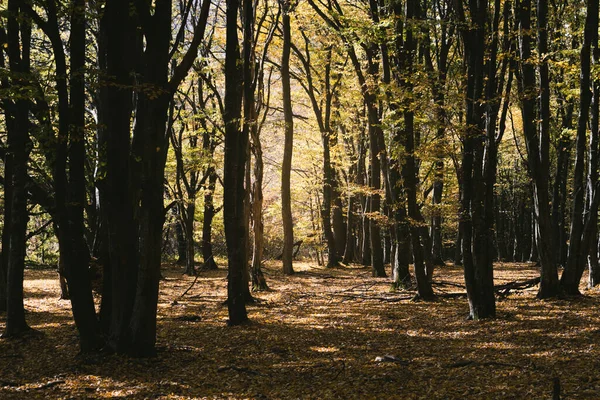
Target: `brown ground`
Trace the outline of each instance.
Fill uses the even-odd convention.
[[[265,268],[271,291],[258,294],[259,304],[249,306],[250,325],[238,327],[226,327],[227,309],[221,305],[225,299],[226,271],[204,272],[185,297],[172,304],[190,285],[194,278],[182,277],[180,268],[165,267],[159,309],[158,358],[141,360],[115,356],[78,357],[76,331],[72,322],[68,301],[58,300],[58,283],[54,271],[26,271],[26,305],[29,323],[40,333],[21,340],[0,340],[0,398],[159,398],[163,399],[216,398],[303,398],[324,399],[339,398],[418,399],[550,399],[553,376],[560,377],[563,394],[567,399],[600,399],[600,296],[596,290],[586,292],[586,297],[573,300],[535,301],[535,288],[512,294],[498,301],[498,319],[478,323],[465,320],[468,309],[465,298],[441,299],[433,303],[411,302],[409,292],[389,293],[389,280],[370,277],[370,269],[352,268],[328,270],[297,262],[295,277],[283,277],[272,263]],[[497,284],[536,277],[538,272],[529,265],[502,264],[496,267]],[[447,267],[437,271],[436,281],[447,284],[435,286],[437,292],[461,292],[460,288],[447,283],[462,284],[462,272],[459,268]]]

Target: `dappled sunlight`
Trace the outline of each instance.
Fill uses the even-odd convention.
[[[551,376],[560,375],[564,394],[570,398],[590,398],[589,393],[600,388],[593,371],[600,366],[600,347],[593,344],[600,335],[600,317],[594,309],[599,302],[597,291],[589,291],[587,298],[575,300],[537,301],[534,290],[511,293],[498,302],[498,319],[483,321],[466,321],[468,306],[465,298],[451,299],[441,298],[433,302],[411,302],[411,292],[389,293],[389,279],[371,278],[370,271],[360,268],[322,269],[308,263],[295,263],[298,274],[288,277],[281,273],[279,263],[271,262],[264,267],[271,291],[255,293],[256,302],[247,306],[251,323],[227,328],[226,270],[200,272],[198,279],[182,275],[180,267],[164,267],[160,291],[158,323],[158,358],[137,360],[118,356],[77,357],[77,332],[72,321],[69,301],[59,300],[59,289],[54,271],[26,271],[28,322],[39,333],[22,341],[0,340],[0,353],[11,362],[0,364],[3,385],[0,389],[1,398],[18,398],[27,392],[46,398],[198,398],[288,398],[292,397],[387,398],[417,398],[414,393],[427,393],[433,399],[492,398],[542,398],[551,391]],[[497,282],[512,282],[525,273],[535,276],[536,269],[505,264],[496,268]],[[462,270],[455,267],[437,269],[436,280],[453,283],[452,291],[459,291],[463,281]]]

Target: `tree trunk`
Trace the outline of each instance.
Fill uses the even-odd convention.
[[[264,242],[263,207],[263,194],[262,190],[264,169],[262,148],[259,135],[255,97],[257,82],[260,77],[255,77],[254,71],[256,60],[254,52],[254,33],[255,13],[253,1],[244,1],[244,15],[243,19],[244,29],[244,43],[243,48],[244,62],[243,66],[244,86],[244,134],[252,137],[252,146],[248,146],[253,150],[255,158],[254,173],[255,181],[252,187],[252,203],[247,205],[252,208],[252,212],[248,211],[248,216],[252,215],[252,223],[254,234],[251,268],[251,282],[253,291],[267,290],[268,288],[262,269]],[[250,193],[250,165],[248,165],[247,178],[248,193]],[[248,155],[248,164],[250,164],[250,155]]]
[[[11,208],[10,215],[11,219],[3,221],[9,230],[10,235],[8,249],[3,248],[3,252],[8,250],[7,258],[6,323],[4,337],[10,337],[19,336],[30,329],[25,319],[25,313],[23,299],[24,262],[26,253],[26,231],[28,218],[26,185],[30,143],[29,134],[28,102],[24,99],[17,99],[12,105],[13,110],[8,117],[12,120],[7,124],[8,148],[12,165],[12,174],[5,179],[10,180]],[[31,26],[26,22],[21,22],[21,0],[9,0],[8,5],[7,40],[10,72],[16,75],[11,80],[11,87],[16,91],[27,85],[26,77],[29,73],[30,63],[30,52]]]
[[[293,149],[293,115],[291,99],[291,91],[289,65],[290,57],[291,39],[290,12],[291,5],[289,0],[279,0],[280,6],[283,10],[283,50],[281,66],[281,71],[283,98],[284,118],[285,123],[284,134],[284,148],[281,177],[281,188],[282,218],[284,237],[283,242],[283,255],[282,257],[284,274],[289,275],[294,273],[292,262],[293,260],[293,246],[294,240],[292,210],[291,209],[291,173]]]
[[[336,249],[337,260],[340,260],[344,253],[345,249],[347,229],[344,220],[344,205],[342,199],[342,194],[340,191],[340,185],[339,180],[334,178],[333,187],[332,225]]]
[[[212,244],[212,222],[216,213],[214,206],[214,194],[217,178],[214,166],[210,165],[208,173],[208,186],[206,191],[205,189],[204,200],[204,214],[202,230],[202,251],[204,263],[204,268],[210,270],[217,270],[217,265],[213,255]]]
[[[539,126],[540,132],[536,133],[536,99],[529,94],[537,92],[535,85],[536,79],[534,65],[531,61],[532,56],[530,35],[531,27],[531,0],[524,0],[518,12],[518,20],[521,39],[519,69],[517,76],[519,83],[519,95],[521,99],[523,127],[527,148],[529,173],[533,180],[534,192],[534,205],[535,217],[538,223],[534,234],[537,244],[541,267],[541,278],[538,298],[548,298],[557,296],[559,292],[556,260],[549,202],[549,139],[548,120],[549,116],[545,100],[539,104],[543,106],[540,114],[542,122]],[[546,19],[547,5],[545,0],[540,0],[537,11],[542,13],[538,16],[538,37],[541,55],[548,52],[542,50],[546,44]],[[549,96],[547,67],[547,61],[540,62],[540,87],[542,97]]]
[[[196,207],[195,200],[195,196],[188,197],[188,202],[187,207],[185,213],[186,220],[185,224],[185,236],[186,252],[185,261],[186,263],[185,274],[193,277],[196,273],[195,266],[195,245],[194,234],[195,212]]]
[[[99,52],[104,52],[106,76],[110,79],[101,86],[99,119],[104,122],[99,133],[99,147],[106,150],[100,153],[102,170],[98,182],[100,193],[100,204],[107,231],[108,260],[104,268],[104,274],[110,278],[110,287],[102,289],[105,295],[110,293],[110,311],[100,315],[109,318],[109,347],[118,353],[126,353],[130,348],[130,337],[128,327],[133,307],[137,276],[138,253],[137,236],[137,222],[134,218],[133,195],[129,188],[131,175],[129,163],[130,145],[130,119],[133,106],[132,99],[132,74],[136,50],[135,26],[130,15],[131,3],[113,0],[106,3],[105,11],[101,24],[101,36],[106,34],[105,45],[101,37],[102,48]]]
[[[187,258],[187,244],[185,238],[185,234],[182,221],[183,215],[178,215],[176,220],[175,227],[177,246],[178,258],[176,262],[177,265],[187,265],[186,256]],[[177,214],[180,214],[179,210],[182,205],[177,205]]]
[[[322,132],[321,135],[323,147],[323,199],[321,211],[321,217],[324,237],[327,243],[327,247],[328,261],[326,266],[329,268],[337,266],[339,262],[337,253],[337,249],[331,222],[331,215],[333,196],[333,187],[334,183],[333,170],[331,166],[330,155],[330,132]]]
[[[574,193],[571,226],[569,241],[569,253],[566,266],[560,282],[561,287],[567,295],[580,295],[579,285],[585,266],[590,249],[583,247],[584,228],[586,216],[584,212],[585,206],[584,197],[586,189],[584,182],[584,170],[586,142],[586,132],[589,116],[589,111],[592,95],[590,88],[591,61],[590,59],[592,42],[597,41],[598,11],[598,0],[588,0],[583,42],[580,55],[581,68],[580,79],[579,113],[577,125],[576,152],[573,189]]]
[[[82,353],[98,349],[102,343],[99,333],[99,326],[93,298],[89,268],[90,252],[85,239],[84,210],[87,203],[86,194],[85,161],[86,157],[85,140],[84,134],[85,130],[85,59],[86,39],[85,35],[86,23],[85,15],[86,9],[86,0],[73,0],[72,5],[72,13],[70,43],[71,77],[70,108],[70,133],[68,154],[69,158],[69,190],[67,194],[69,206],[67,210],[69,223],[68,227],[59,227],[59,229],[69,229],[71,241],[68,245],[69,257],[66,266],[66,274],[74,318],[80,335],[80,346]],[[55,197],[59,198],[57,190]]]
[[[486,84],[494,86],[495,75],[489,74],[486,78],[484,61],[485,45],[485,29],[488,16],[487,1],[482,3],[470,3],[470,10],[469,28],[462,28],[462,35],[465,51],[467,74],[466,103],[466,127],[463,139],[461,201],[461,223],[463,230],[463,258],[465,281],[470,311],[470,318],[476,320],[495,316],[495,300],[493,288],[493,266],[492,262],[493,236],[493,187],[496,175],[496,155],[495,116],[488,113],[487,117],[488,121],[484,121],[484,111],[481,101],[486,100],[491,101],[489,94],[484,98],[485,80],[493,80]],[[488,61],[495,71],[495,42],[490,45],[493,60]],[[463,10],[459,9],[459,21],[466,22]],[[499,13],[499,1],[496,1],[496,13]],[[491,29],[495,37],[496,22]],[[483,126],[487,122],[487,132]],[[485,144],[482,138],[485,132]]]
[[[230,325],[238,325],[248,320],[245,304],[244,274],[247,265],[246,236],[247,235],[244,214],[244,185],[248,138],[244,134],[239,125],[241,117],[241,105],[242,97],[239,90],[241,83],[241,66],[237,27],[238,10],[240,5],[238,0],[227,0],[226,25],[225,95],[225,107],[224,111],[225,135],[224,188],[224,220],[228,259],[228,308]]]
[[[591,245],[589,249],[588,262],[589,275],[588,276],[588,286],[593,287],[600,282],[600,266],[598,256],[598,229],[597,224],[598,216],[597,212],[593,212],[593,198],[596,194],[595,189],[598,179],[598,170],[600,166],[600,131],[599,133],[600,117],[600,81],[595,77],[592,82],[593,93],[592,96],[590,134],[589,152],[588,173],[586,199],[586,214],[590,220],[589,224],[592,228],[592,232],[589,233]],[[598,46],[598,34],[596,30],[592,35],[591,51],[593,67],[596,67],[599,61],[600,53]]]

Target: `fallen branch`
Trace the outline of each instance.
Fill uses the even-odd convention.
[[[199,277],[199,273],[197,272],[194,280],[188,288],[175,300],[170,304],[172,305],[176,305],[178,304],[177,300],[179,300],[183,298],[192,288],[196,283]],[[210,258],[203,263],[202,269],[206,266],[206,262],[211,259],[212,259],[212,255]]]
[[[535,286],[540,283],[540,278],[539,277],[520,282],[515,281],[504,284],[494,286],[494,292],[499,295],[504,296],[508,295],[511,290],[524,290]],[[457,293],[442,293],[436,294],[440,297],[447,298],[463,298],[468,295],[464,292]],[[456,286],[461,287],[465,286],[456,285]],[[452,286],[455,286],[453,283]]]
[[[500,285],[494,286],[495,292],[500,293],[500,291],[502,295],[506,295],[512,290],[522,290],[533,287],[540,283],[540,277],[535,278],[531,279],[521,282],[515,281]]]

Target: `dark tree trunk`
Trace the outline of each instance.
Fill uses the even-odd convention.
[[[340,184],[338,179],[334,179],[333,194],[332,223],[333,232],[335,241],[337,259],[340,260],[344,253],[345,249],[347,231],[346,230],[346,225],[344,219],[344,205],[342,199],[342,194],[340,191]]]
[[[586,202],[586,214],[590,219],[590,225],[593,231],[589,233],[591,244],[589,249],[588,262],[589,275],[588,278],[588,287],[593,287],[600,283],[600,266],[598,258],[598,232],[597,221],[598,217],[597,213],[592,213],[593,198],[596,193],[595,189],[598,178],[599,159],[600,155],[599,141],[600,137],[599,126],[599,116],[600,106],[599,102],[600,92],[600,82],[594,79],[593,86],[593,98],[591,114],[591,122],[590,145],[588,168],[588,176]],[[594,65],[597,65],[599,56],[598,41],[598,36],[595,35],[592,45],[592,53]]]
[[[185,251],[186,254],[185,259],[185,274],[192,276],[196,275],[195,264],[195,250],[194,229],[196,204],[195,191],[194,189],[191,193],[189,193],[188,202],[185,213],[186,221],[184,225],[185,227],[185,242],[186,246]],[[195,188],[195,183],[190,182],[190,186]]]
[[[589,248],[584,247],[584,227],[589,216],[584,215],[586,186],[584,182],[584,170],[586,143],[586,133],[589,116],[589,111],[592,98],[592,93],[590,89],[591,60],[590,59],[592,42],[597,42],[598,10],[598,0],[588,0],[583,42],[580,55],[581,68],[580,79],[579,114],[577,124],[576,153],[573,189],[574,193],[571,226],[569,241],[569,252],[566,266],[560,282],[561,287],[567,295],[580,295],[579,286],[589,252]],[[590,234],[595,235],[595,228],[590,232],[585,232],[586,236]]]
[[[283,50],[281,66],[281,73],[283,97],[284,119],[285,123],[284,136],[284,148],[281,177],[281,188],[282,218],[284,237],[283,242],[283,255],[282,257],[284,274],[289,275],[294,273],[292,262],[293,260],[293,246],[294,240],[292,211],[291,208],[291,173],[293,149],[293,115],[291,99],[290,68],[289,64],[290,60],[291,40],[290,12],[291,4],[290,0],[279,0],[280,7],[282,7],[283,21]]]
[[[365,101],[367,104],[369,125],[369,129],[368,133],[369,137],[370,181],[370,188],[374,191],[369,197],[369,212],[372,216],[381,212],[381,196],[378,192],[381,188],[381,178],[380,145],[379,140],[380,120],[375,98],[373,94],[369,93],[365,95]],[[368,217],[369,235],[369,240],[371,255],[372,274],[376,277],[386,277],[384,265],[381,231],[379,223],[374,217]],[[371,55],[371,69],[370,73],[376,76],[377,72],[377,68],[373,59],[374,55]]]
[[[404,121],[404,128],[397,131],[396,141],[403,145],[405,154],[402,163],[403,187],[407,205],[408,227],[412,249],[414,268],[417,284],[417,295],[424,300],[430,300],[434,297],[430,279],[431,273],[430,268],[426,268],[426,260],[432,258],[424,252],[430,252],[430,248],[426,244],[424,235],[422,238],[422,231],[418,224],[424,222],[417,201],[418,179],[418,167],[415,155],[416,141],[413,106],[409,98],[400,104]],[[412,23],[418,16],[418,0],[409,0],[406,4],[404,18],[405,24],[396,23],[397,35],[397,66],[400,74],[396,78],[400,86],[409,92],[413,91],[413,86],[411,77],[414,72],[413,65],[416,53],[416,40]],[[402,10],[397,5],[394,11],[398,20],[402,19]],[[400,223],[404,226],[405,222],[401,219]],[[401,235],[405,232],[399,231],[397,235]],[[399,245],[400,250],[404,246]],[[428,262],[427,267],[431,266]]]
[[[73,0],[72,5],[72,11],[70,45],[71,75],[69,145],[68,153],[69,161],[68,219],[71,241],[69,248],[70,253],[66,267],[66,274],[74,318],[80,335],[80,345],[82,353],[98,349],[102,342],[99,335],[99,327],[92,292],[89,268],[90,254],[85,238],[84,210],[87,203],[86,194],[85,161],[86,157],[85,142],[85,82],[86,18],[86,0]],[[58,200],[58,190],[56,196]]]
[[[4,221],[1,240],[2,242],[2,251],[0,254],[0,312],[5,312],[7,305],[7,279],[8,257],[10,252],[9,248],[11,233],[10,224],[8,221],[12,220],[11,214],[12,208],[12,185],[13,163],[12,154],[8,151],[4,153],[2,161],[4,166],[4,176],[5,176],[3,188],[4,201],[3,220]],[[2,101],[2,107],[4,114],[7,131],[14,131],[14,118],[12,104],[7,98]],[[4,54],[4,50],[0,50],[0,68],[8,68]],[[7,77],[0,80],[0,87],[6,91],[9,87],[9,82]],[[0,37],[6,38],[6,33],[3,27],[0,27]]]
[[[139,53],[136,49],[136,26],[130,13],[131,1],[107,1],[101,25],[101,36],[106,34],[104,50],[106,76],[110,79],[101,86],[101,104],[99,117],[104,123],[99,134],[99,147],[106,150],[100,153],[102,158],[100,165],[105,168],[99,181],[101,211],[107,227],[107,238],[108,260],[104,267],[105,275],[110,276],[110,286],[103,289],[103,294],[110,293],[110,311],[102,315],[109,318],[109,347],[116,352],[125,353],[130,349],[131,342],[128,327],[132,313],[137,279],[138,252],[137,237],[138,230],[133,207],[135,203],[130,186],[138,178],[130,173],[130,120],[133,107],[132,96],[134,61]]]
[[[254,234],[251,268],[252,291],[259,291],[268,289],[265,277],[262,271],[262,265],[264,245],[263,204],[263,194],[262,190],[264,169],[262,148],[259,135],[256,101],[255,100],[257,81],[262,77],[255,77],[255,71],[256,57],[254,51],[254,34],[255,12],[253,2],[246,0],[243,5],[245,14],[243,18],[244,30],[243,54],[244,58],[243,70],[244,84],[244,136],[251,136],[252,140],[251,148],[255,157],[254,173],[255,181],[252,187],[252,202],[248,204],[252,209],[251,215]],[[247,178],[248,190],[250,193],[250,166],[248,164]],[[247,163],[250,164],[250,156]]]
[[[354,226],[355,224],[355,202],[356,204],[355,196],[349,192],[348,195],[346,217],[346,240],[344,252],[342,262],[347,265],[356,261],[355,256],[355,246],[356,238]]]
[[[243,275],[246,270],[247,256],[246,246],[247,242],[247,236],[244,214],[244,184],[248,139],[240,128],[241,108],[242,97],[239,90],[241,83],[241,66],[237,27],[238,11],[240,5],[238,0],[227,0],[225,82],[225,107],[224,111],[225,133],[224,190],[224,219],[228,258],[228,297],[229,325],[238,325],[248,320],[245,304],[245,280]]]
[[[338,258],[336,244],[331,222],[331,215],[333,195],[333,182],[334,180],[330,157],[330,132],[322,132],[323,154],[323,199],[321,211],[321,217],[324,236],[327,243],[327,250],[328,258],[327,267],[333,267],[338,265]]]
[[[486,77],[484,58],[486,51],[485,37],[486,21],[488,17],[488,3],[470,3],[470,17],[467,28],[462,28],[462,37],[465,48],[465,57],[467,73],[466,108],[466,130],[463,139],[461,201],[461,225],[463,229],[463,257],[464,271],[471,318],[476,320],[495,316],[496,311],[493,287],[493,188],[496,177],[497,140],[496,133],[496,113],[491,95],[492,90],[496,91],[495,80],[497,41],[493,40],[489,47],[488,73]],[[496,38],[500,11],[500,2],[496,1],[495,6],[494,25],[490,28]],[[466,21],[462,8],[459,8],[459,21]],[[484,115],[483,99],[490,102]],[[484,94],[484,88],[488,89]]]
[[[80,334],[81,351],[86,352],[98,349],[102,343],[99,334],[99,327],[93,299],[89,269],[90,256],[85,236],[84,210],[87,203],[86,194],[85,163],[86,156],[84,135],[85,123],[85,80],[86,21],[85,17],[86,1],[75,0],[71,3],[70,68],[70,94],[67,79],[67,67],[65,50],[61,38],[56,1],[47,3],[47,23],[41,26],[51,43],[56,65],[56,91],[58,95],[58,133],[46,157],[52,169],[55,198],[55,227],[59,243],[59,274],[64,274],[68,288],[68,296],[71,300],[74,319]],[[33,14],[33,19],[38,20],[37,14]]]
[[[557,268],[549,201],[549,132],[548,128],[549,118],[545,97],[549,96],[548,81],[548,70],[547,61],[541,61],[540,66],[540,79],[541,99],[540,118],[542,122],[539,126],[540,130],[536,133],[536,99],[529,94],[537,92],[534,64],[530,61],[532,57],[530,33],[531,29],[531,0],[526,0],[520,3],[521,7],[517,10],[519,27],[521,33],[520,58],[517,76],[519,83],[519,95],[521,99],[523,127],[527,148],[529,173],[533,180],[535,217],[538,223],[535,235],[541,266],[541,278],[538,298],[548,298],[557,296],[559,292]],[[548,53],[542,49],[547,45],[546,24],[547,5],[544,0],[540,0],[538,7],[538,30],[539,51],[543,54]]]
[[[0,312],[5,312],[7,305],[7,270],[10,251],[9,244],[10,244],[11,228],[8,222],[12,220],[12,179],[5,179],[3,188],[4,190],[4,204],[2,238],[2,251],[0,254]],[[6,178],[11,177],[13,173],[13,163],[11,153],[7,152],[3,160],[4,166],[4,173]],[[5,119],[8,124],[13,124],[13,118],[5,107]],[[14,127],[7,127],[8,131],[14,130]]]
[[[27,170],[30,148],[29,129],[30,129],[28,116],[29,110],[27,99],[17,99],[11,106],[12,110],[9,116],[11,121],[7,123],[8,152],[12,165],[12,175],[5,178],[10,181],[11,206],[10,219],[3,222],[8,226],[10,236],[8,249],[3,248],[3,252],[8,250],[7,259],[7,284],[6,323],[4,337],[10,337],[19,336],[30,329],[25,319],[23,296],[24,263],[26,252],[26,231],[28,218],[26,185],[27,181]],[[23,2],[18,0],[10,0],[8,4],[7,31],[7,49],[9,57],[9,67],[12,74],[11,85],[16,92],[27,85],[26,77],[30,71],[30,54],[31,26],[21,18]]]

